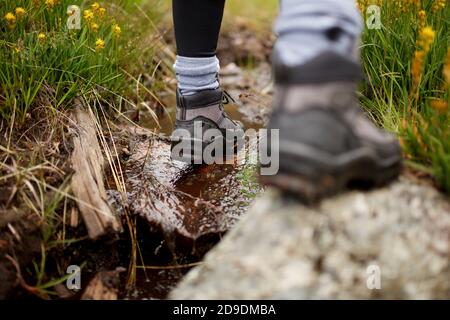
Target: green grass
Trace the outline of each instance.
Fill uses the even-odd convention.
[[[2,7],[0,14],[3,18],[0,25],[0,31],[2,38],[0,49],[0,76],[2,104],[0,111],[3,118],[8,120],[12,119],[13,113],[18,123],[23,122],[28,114],[37,103],[47,103],[58,109],[68,106],[74,96],[81,95],[94,88],[115,92],[119,92],[123,85],[124,75],[120,72],[118,63],[123,46],[119,37],[114,36],[112,29],[114,17],[109,13],[113,10],[109,7],[105,17],[101,18],[96,14],[95,21],[99,26],[98,32],[91,31],[88,22],[82,19],[82,30],[67,30],[66,23],[68,16],[66,12],[69,5],[75,4],[84,8],[88,6],[80,1],[63,0],[59,2],[51,9],[42,1],[37,5],[32,1],[7,1]],[[26,12],[23,18],[17,20],[14,26],[9,26],[4,17],[7,12],[15,13],[16,7],[23,7]],[[104,49],[96,49],[96,39],[102,39],[105,43]],[[39,39],[39,34],[45,35],[45,39]]]
[[[55,0],[55,6],[50,8],[44,1],[20,0],[7,2],[0,8],[0,116],[9,123],[14,122],[19,125],[32,115],[35,107],[45,105],[58,110],[62,110],[70,106],[76,96],[83,96],[88,99],[100,92],[101,98],[119,108],[123,102],[133,107],[144,100],[157,99],[152,90],[162,83],[154,80],[151,85],[145,86],[141,83],[139,77],[146,72],[151,72],[156,64],[162,61],[154,61],[155,51],[161,48],[161,40],[155,29],[157,17],[161,16],[161,1],[129,1],[119,0],[99,2],[106,10],[104,17],[90,7],[95,1],[67,0]],[[68,30],[66,23],[69,18],[67,12],[69,5],[76,5],[80,7],[81,23],[81,30]],[[16,15],[16,22],[12,27],[4,17],[8,12]],[[15,12],[17,6],[25,9],[25,15],[20,19]],[[94,11],[94,18],[90,20],[84,17],[85,10]],[[104,42],[104,47],[96,46],[98,38]],[[121,30],[120,35],[114,32],[116,24]],[[45,35],[45,39],[39,39],[40,34]],[[94,22],[99,30],[93,28]]]
[[[121,0],[98,1],[107,11],[102,19],[98,10],[91,22],[83,18],[83,10],[93,10],[91,6],[95,1],[65,0],[54,1],[55,6],[49,9],[44,0],[3,1],[0,7],[0,132],[0,191],[8,194],[13,190],[9,203],[0,203],[1,208],[17,207],[28,216],[37,218],[40,234],[41,253],[31,265],[19,265],[19,261],[14,261],[14,266],[24,275],[23,286],[29,292],[45,298],[55,295],[52,286],[65,280],[64,261],[60,261],[51,253],[64,251],[72,244],[87,239],[68,227],[69,216],[75,200],[70,190],[70,170],[67,164],[70,152],[70,121],[67,116],[76,97],[82,96],[103,124],[112,119],[125,118],[123,112],[140,108],[143,101],[148,105],[158,100],[154,92],[167,90],[162,77],[172,76],[171,61],[173,54],[166,46],[156,26],[162,16],[162,0],[130,1]],[[81,9],[81,30],[68,30],[66,26],[68,5],[78,5]],[[117,159],[116,150],[109,150],[106,138],[99,129],[99,135],[111,166]],[[8,12],[14,14],[16,20],[14,24],[9,23],[5,17]],[[25,8],[25,15],[21,18],[15,13],[18,7]],[[50,267],[56,265],[61,272],[48,274]],[[114,32],[114,25],[121,26],[120,35]],[[134,241],[131,256],[139,249]],[[104,47],[96,45],[99,38],[104,42]],[[92,22],[98,24],[98,30],[94,30]],[[120,184],[121,179],[117,177],[116,182]]]
[[[237,174],[237,178],[242,185],[242,189],[239,191],[248,199],[254,199],[260,192],[260,186],[257,180],[257,174],[258,167],[254,165],[245,165]]]
[[[370,112],[380,125],[391,131],[395,132],[400,136],[407,158],[428,172],[432,172],[437,181],[442,188],[450,193],[450,112],[448,108],[449,98],[449,83],[445,83],[443,75],[443,68],[450,45],[450,5],[434,13],[432,6],[435,1],[423,1],[423,7],[407,6],[400,10],[395,1],[384,1],[382,8],[382,20],[383,26],[381,30],[365,30],[362,43],[362,58],[366,76],[368,81],[362,89],[361,103]],[[419,10],[424,10],[427,14],[426,24],[434,30],[436,35],[429,52],[424,61],[419,85],[414,84],[411,68],[415,51],[420,49],[417,42],[421,28],[419,26]],[[447,110],[433,110],[432,105],[436,99],[447,105]]]

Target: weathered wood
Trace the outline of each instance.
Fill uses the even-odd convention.
[[[88,286],[82,296],[81,300],[117,300],[118,296],[118,288],[120,283],[119,274],[125,269],[119,268],[114,271],[107,271],[99,272],[90,282]]]
[[[71,185],[79,208],[90,238],[95,239],[107,233],[120,232],[122,228],[118,219],[113,213],[106,200],[106,193],[103,180],[103,172],[104,160],[97,137],[94,116],[86,111],[81,107],[77,107],[73,114],[73,118],[76,124],[76,133],[73,141],[74,145],[71,161],[75,173],[72,178]]]
[[[73,229],[74,228],[78,227],[79,223],[79,212],[77,208],[76,207],[72,207],[71,209],[70,220],[70,225]]]

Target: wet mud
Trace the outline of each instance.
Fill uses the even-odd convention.
[[[150,268],[138,268],[135,288],[126,291],[124,298],[135,299],[163,299],[192,266],[201,263],[201,259],[246,212],[254,199],[262,190],[256,179],[257,165],[248,161],[241,163],[218,164],[207,166],[196,166],[170,160],[170,144],[168,139],[175,121],[175,101],[173,96],[165,101],[166,107],[164,111],[158,113],[158,123],[149,115],[141,115],[139,125],[150,130],[155,134],[132,127],[124,128],[123,133],[117,140],[125,141],[126,157],[121,163],[127,191],[126,200],[129,211],[137,220],[137,233],[144,264]],[[222,70],[222,84],[237,100],[225,106],[225,110],[233,118],[242,122],[246,129],[260,129],[266,124],[269,113],[271,86],[269,66],[260,66],[265,70],[244,70],[231,63]],[[109,189],[110,202],[120,210],[121,198],[117,191]],[[125,253],[123,261],[128,259]],[[257,78],[253,72],[260,74]]]

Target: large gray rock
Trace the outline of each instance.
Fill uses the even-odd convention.
[[[367,193],[353,192],[325,201],[318,208],[308,208],[294,202],[286,203],[275,190],[268,190],[253,206],[245,216],[206,257],[202,265],[192,270],[169,297],[176,299],[333,299],[356,298],[388,298],[411,299],[450,298],[450,205],[447,198],[429,186],[418,184],[406,178],[383,189]],[[370,290],[367,283],[376,285],[378,268],[380,272],[381,290]]]

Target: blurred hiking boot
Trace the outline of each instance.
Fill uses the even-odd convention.
[[[402,153],[398,140],[392,136],[379,129],[368,119],[359,106],[356,94],[356,85],[361,75],[360,66],[351,60],[335,53],[326,52],[304,65],[293,67],[283,65],[274,55],[274,72],[276,85],[273,114],[269,123],[269,129],[279,129],[280,138],[279,143],[279,174],[272,176],[259,176],[263,184],[276,186],[283,190],[296,195],[306,202],[314,202],[343,190],[353,183],[362,183],[373,185],[381,185],[397,177],[401,171]],[[269,152],[278,148],[269,144]]]
[[[204,153],[210,154],[215,162],[234,156],[236,152],[237,140],[244,137],[244,131],[241,123],[230,118],[224,110],[224,104],[228,104],[230,100],[234,102],[230,95],[220,88],[219,89],[202,91],[192,95],[183,96],[177,90],[177,105],[176,122],[174,130],[171,137],[172,145],[172,159],[193,164],[211,164],[211,160],[205,162]],[[217,149],[222,145],[221,151]]]

